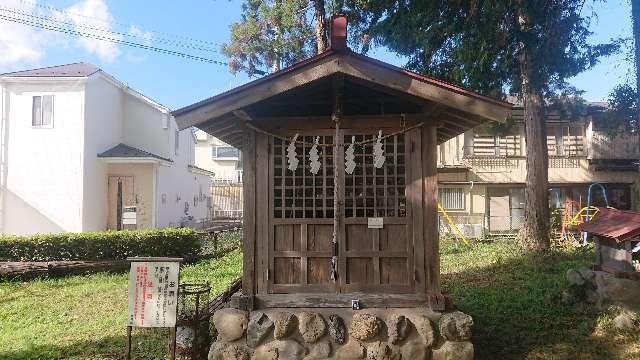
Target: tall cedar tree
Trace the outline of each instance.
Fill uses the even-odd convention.
[[[230,41],[222,46],[222,53],[229,58],[230,70],[234,73],[241,70],[251,76],[255,74],[262,74],[282,68],[304,59],[316,53],[324,52],[328,45],[328,37],[325,0],[275,0],[271,1],[259,0],[245,0],[242,6],[242,20],[231,25],[231,32]]]
[[[371,44],[384,46],[409,58],[406,68],[453,82],[490,96],[502,96],[506,92],[519,96],[524,105],[527,161],[525,222],[520,235],[523,246],[539,251],[549,247],[548,162],[544,117],[545,97],[551,97],[568,88],[565,80],[594,66],[600,57],[616,50],[615,44],[588,44],[590,18],[582,12],[586,0],[446,0],[436,1],[410,0],[350,0],[331,3],[333,13],[342,12],[348,14],[351,30],[350,45],[357,50],[367,52]],[[270,1],[244,0],[242,21],[231,26],[231,41],[222,48],[230,60],[232,71],[244,71],[250,74],[279,69],[327,48],[326,6],[325,0],[280,0]],[[324,18],[322,26],[316,20]]]
[[[569,87],[565,80],[594,66],[599,58],[616,50],[616,44],[603,44],[593,45],[588,42],[590,18],[582,12],[586,1],[564,0],[504,0],[410,1],[371,0],[367,7],[369,23],[359,24],[362,30],[369,33],[374,42],[409,58],[408,67],[414,70],[451,81],[491,96],[500,96],[505,92],[517,95],[523,104],[526,141],[526,158],[525,221],[520,233],[521,245],[532,250],[543,250],[549,248],[548,158],[544,117],[545,109],[545,98],[556,95]]]

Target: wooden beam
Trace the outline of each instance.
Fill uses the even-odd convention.
[[[232,113],[238,118],[244,121],[253,121],[252,117],[244,110],[242,109],[237,109],[232,111]]]
[[[242,294],[251,296],[255,294],[255,265],[256,225],[256,133],[248,128],[244,136],[243,157],[243,259]]]
[[[440,277],[439,243],[438,224],[438,214],[437,210],[438,196],[437,153],[437,130],[435,127],[425,126],[422,129],[421,149],[422,155],[422,170],[423,174],[422,183],[423,209],[423,233],[425,245],[424,250],[426,281],[426,292],[428,296],[441,296]]]
[[[208,120],[248,106],[293,89],[304,86],[336,74],[345,74],[362,81],[380,86],[387,90],[442,104],[489,119],[499,121],[504,121],[508,115],[511,108],[506,104],[486,98],[482,98],[457,89],[448,87],[432,81],[422,80],[411,76],[399,69],[372,60],[368,61],[365,57],[348,54],[336,54],[328,56],[321,57],[304,65],[293,68],[285,72],[281,72],[265,81],[258,80],[252,84],[245,85],[239,89],[197,104],[183,110],[176,111],[175,116],[181,129],[193,126],[197,126]]]
[[[470,115],[464,116],[453,110],[451,109],[449,110],[444,112],[443,115],[449,116],[454,118],[461,122],[470,127],[474,127],[482,123],[482,120],[477,118],[476,116]]]
[[[395,90],[449,106],[467,112],[475,114],[487,119],[498,121],[504,121],[508,115],[511,107],[492,100],[487,100],[466,94],[431,83],[407,76],[399,71],[390,70],[388,66],[368,61],[361,57],[353,56],[345,56],[342,62],[341,71],[348,75],[354,76]]]
[[[441,311],[445,310],[445,302],[443,296],[429,296],[414,294],[373,294],[361,293],[353,294],[349,293],[345,294],[333,294],[329,295],[321,293],[298,293],[294,294],[260,294],[256,296],[255,301],[256,308],[262,309],[269,308],[351,308],[351,300],[356,298],[360,300],[361,306],[366,309],[379,308],[410,308],[429,307],[433,310],[437,311]]]

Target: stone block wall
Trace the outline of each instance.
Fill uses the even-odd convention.
[[[273,309],[249,312],[228,308],[217,311],[213,318],[217,336],[210,348],[208,360],[304,360],[327,359],[416,360],[473,359],[473,346],[470,341],[473,322],[471,317],[459,311],[439,313],[424,309],[405,308],[401,309],[370,309],[353,311],[349,309]]]

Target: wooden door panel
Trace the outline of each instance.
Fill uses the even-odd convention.
[[[380,261],[380,283],[383,284],[408,285],[408,281],[409,277],[407,273],[407,257],[397,258],[389,258],[381,257],[379,261]]]
[[[308,257],[307,264],[308,284],[321,284],[328,285],[332,283],[330,276],[330,257]]]
[[[331,248],[331,243],[333,235],[333,225],[317,224],[309,224],[307,232],[307,251],[322,251],[327,252],[330,256]]]
[[[346,240],[345,238],[346,251],[374,250],[373,238],[374,238],[373,234],[376,229],[370,229],[365,226],[357,224],[347,224],[346,227]]]
[[[301,284],[300,278],[301,274],[300,262],[301,264],[300,258],[296,257],[289,258],[274,258],[274,284]]]
[[[369,257],[348,257],[346,260],[346,285],[373,285],[375,281],[373,263],[373,259]]]
[[[382,251],[396,251],[400,249],[406,249],[407,247],[408,236],[407,235],[407,224],[389,224],[384,226],[380,231],[379,250]]]
[[[275,226],[274,241],[274,252],[285,251],[300,251],[301,247],[300,236],[300,225],[294,224],[284,224]]]

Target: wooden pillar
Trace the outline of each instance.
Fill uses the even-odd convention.
[[[346,283],[346,260],[345,256],[346,248],[345,240],[344,211],[344,158],[343,133],[340,128],[343,114],[343,104],[344,76],[340,74],[334,76],[332,85],[333,89],[333,95],[332,118],[334,122],[335,129],[334,136],[334,202],[334,228],[332,248],[332,263],[333,271],[337,272],[335,280],[335,287],[337,293],[341,285]]]
[[[242,151],[243,161],[243,264],[242,291],[244,295],[255,295],[255,262],[256,226],[256,132],[247,128],[244,133],[244,139]]]
[[[437,163],[437,127],[430,124],[426,123],[422,128],[421,141],[422,176],[423,220],[423,227],[426,280],[426,292],[428,296],[441,296],[440,279],[440,266],[437,201],[438,203]]]
[[[425,294],[426,289],[425,242],[431,240],[424,237],[423,226],[424,217],[423,212],[423,198],[422,194],[423,190],[422,156],[421,147],[422,143],[421,138],[421,127],[410,131],[405,134],[405,153],[409,155],[409,161],[406,195],[407,206],[410,210],[412,218],[410,232],[413,244],[414,258],[414,280],[417,294]]]

